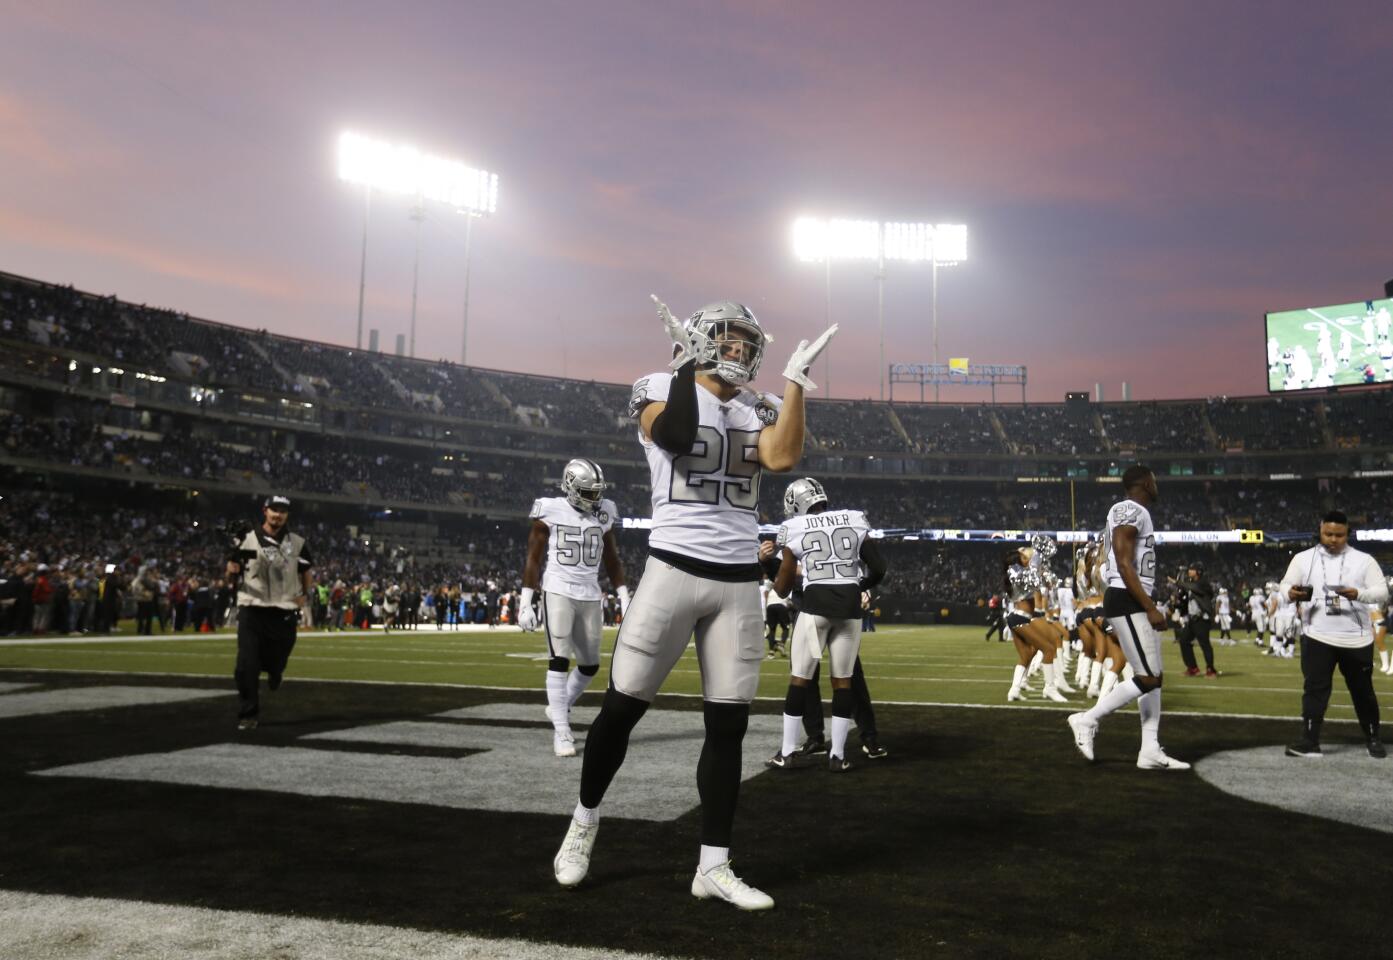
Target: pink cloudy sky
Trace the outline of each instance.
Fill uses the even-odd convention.
[[[627,382],[659,365],[667,349],[646,297],[658,291],[681,313],[723,297],[747,302],[777,336],[761,382],[774,389],[789,346],[823,328],[822,269],[791,259],[787,227],[800,214],[969,223],[971,262],[940,274],[941,355],[1030,365],[1031,400],[1052,400],[1102,380],[1111,399],[1127,379],[1138,399],[1263,391],[1262,311],[1377,297],[1393,269],[1393,28],[1382,3],[565,3],[0,3],[0,268],[224,321],[344,344],[355,338],[361,196],[335,179],[334,143],[344,127],[403,141],[501,173],[499,215],[475,229],[470,362],[493,367]],[[458,358],[463,284],[463,220],[441,211],[424,224],[417,354]],[[845,264],[833,273],[832,395],[878,395],[875,285],[866,267]],[[376,203],[368,263],[367,326],[380,328],[387,348],[409,323],[413,234],[405,200]],[[898,264],[885,283],[889,360],[928,361],[931,352],[928,271]],[[962,388],[944,398],[978,400],[984,394]]]

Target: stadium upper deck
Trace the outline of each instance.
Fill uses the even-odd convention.
[[[640,453],[624,415],[629,385],[561,379],[401,358],[271,335],[0,273],[0,406],[12,413],[5,458],[97,472],[123,466],[127,475],[239,490],[279,484],[332,502],[425,505],[448,512],[513,517],[570,455],[599,459],[628,492],[620,506],[646,513]],[[1354,483],[1363,498],[1379,476],[1393,475],[1393,390],[1342,395],[1090,404],[938,404],[834,400],[810,401],[807,472],[828,478],[857,501],[880,504],[883,519],[978,516],[987,525],[1052,526],[1089,513],[1112,492],[1084,487],[1072,506],[1062,481],[1109,479],[1140,457],[1167,479],[1178,524],[1205,526],[1287,523],[1303,530],[1319,503]]]

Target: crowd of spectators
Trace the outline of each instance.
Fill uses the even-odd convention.
[[[84,382],[90,357],[102,358],[104,365],[172,379],[159,399],[193,404],[203,402],[190,387],[233,388],[282,398],[328,400],[339,410],[363,409],[406,415],[428,413],[519,428],[524,433],[500,432],[494,438],[500,446],[544,448],[570,443],[587,456],[632,452],[632,439],[623,418],[629,386],[487,371],[442,361],[417,360],[280,337],[270,333],[193,319],[185,314],[0,275],[0,338],[34,343],[50,350],[5,355],[0,367],[67,383]],[[807,419],[816,450],[847,453],[1075,455],[1140,452],[1204,453],[1239,449],[1250,451],[1386,444],[1393,435],[1393,392],[1377,391],[1330,397],[1287,397],[1085,405],[1047,404],[951,405],[812,399]],[[151,389],[150,383],[115,385],[104,379],[99,390]],[[539,427],[561,432],[550,436],[529,431]],[[382,429],[399,433],[399,424],[386,423]]]

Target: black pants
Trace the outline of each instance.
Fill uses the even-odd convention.
[[[990,641],[993,635],[997,635],[998,639],[1004,641],[1006,625],[1004,615],[994,617],[989,623],[983,640]]]
[[[1358,719],[1366,734],[1373,735],[1377,733],[1379,721],[1379,708],[1372,681],[1373,657],[1373,643],[1357,648],[1336,647],[1303,635],[1301,647],[1301,664],[1304,681],[1302,704],[1302,717],[1322,721],[1331,695],[1334,670],[1338,666],[1348,688]]]
[[[853,719],[863,742],[868,738],[877,738],[876,719],[859,655],[855,660],[851,682],[851,690],[854,698]],[[807,687],[803,724],[806,735],[810,737],[823,737],[825,729],[819,685],[820,663],[815,666],[813,674]]]
[[[259,711],[259,682],[262,671],[277,679],[284,671],[296,641],[298,611],[271,607],[245,606],[240,609],[238,620],[238,653],[234,676],[239,695],[239,718],[255,718]]]
[[[152,601],[137,601],[137,632],[142,635],[150,635],[153,631],[153,624],[156,614],[156,604]]]
[[[1210,640],[1211,621],[1207,618],[1195,617],[1190,618],[1183,629],[1177,635],[1180,645],[1182,659],[1187,669],[1198,669],[1192,648],[1192,643],[1198,643],[1205,661],[1207,670],[1214,670],[1214,661],[1213,650]]]
[[[773,650],[776,643],[776,636],[781,631],[779,642],[787,643],[789,637],[790,619],[788,608],[784,603],[768,605],[765,610],[766,636],[766,642],[769,649]]]

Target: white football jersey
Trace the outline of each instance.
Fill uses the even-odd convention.
[[[676,457],[639,433],[650,468],[652,523],[649,536],[649,546],[706,562],[730,565],[756,563],[758,548],[758,505],[761,470],[757,445],[760,432],[777,421],[781,400],[743,388],[730,400],[722,401],[698,383],[696,390],[698,409],[698,433],[690,453]],[[636,420],[646,402],[667,402],[672,375],[664,372],[651,374],[635,383],[629,407],[630,416]]]
[[[1057,606],[1062,618],[1073,617],[1075,610],[1075,597],[1071,586],[1067,582],[1060,584],[1057,590]]]
[[[1114,553],[1113,542],[1114,530],[1121,526],[1131,526],[1137,530],[1133,562],[1143,588],[1149,595],[1153,589],[1156,569],[1155,546],[1155,534],[1152,519],[1147,508],[1135,501],[1128,499],[1114,504],[1108,513],[1105,537],[1107,549],[1106,578],[1107,586],[1126,590],[1126,585],[1121,576]]]
[[[602,598],[599,582],[599,572],[603,550],[603,537],[613,527],[618,510],[612,500],[602,499],[593,513],[578,510],[563,497],[547,497],[535,500],[529,516],[546,524],[549,530],[546,564],[542,580],[542,590],[579,600],[598,601]]]
[[[1255,593],[1250,596],[1249,601],[1250,609],[1254,616],[1266,612],[1266,598],[1261,594]]]
[[[857,584],[866,572],[860,558],[861,549],[870,529],[864,513],[856,510],[826,510],[820,513],[789,517],[779,528],[777,542],[780,547],[787,547],[802,566],[804,587]]]

